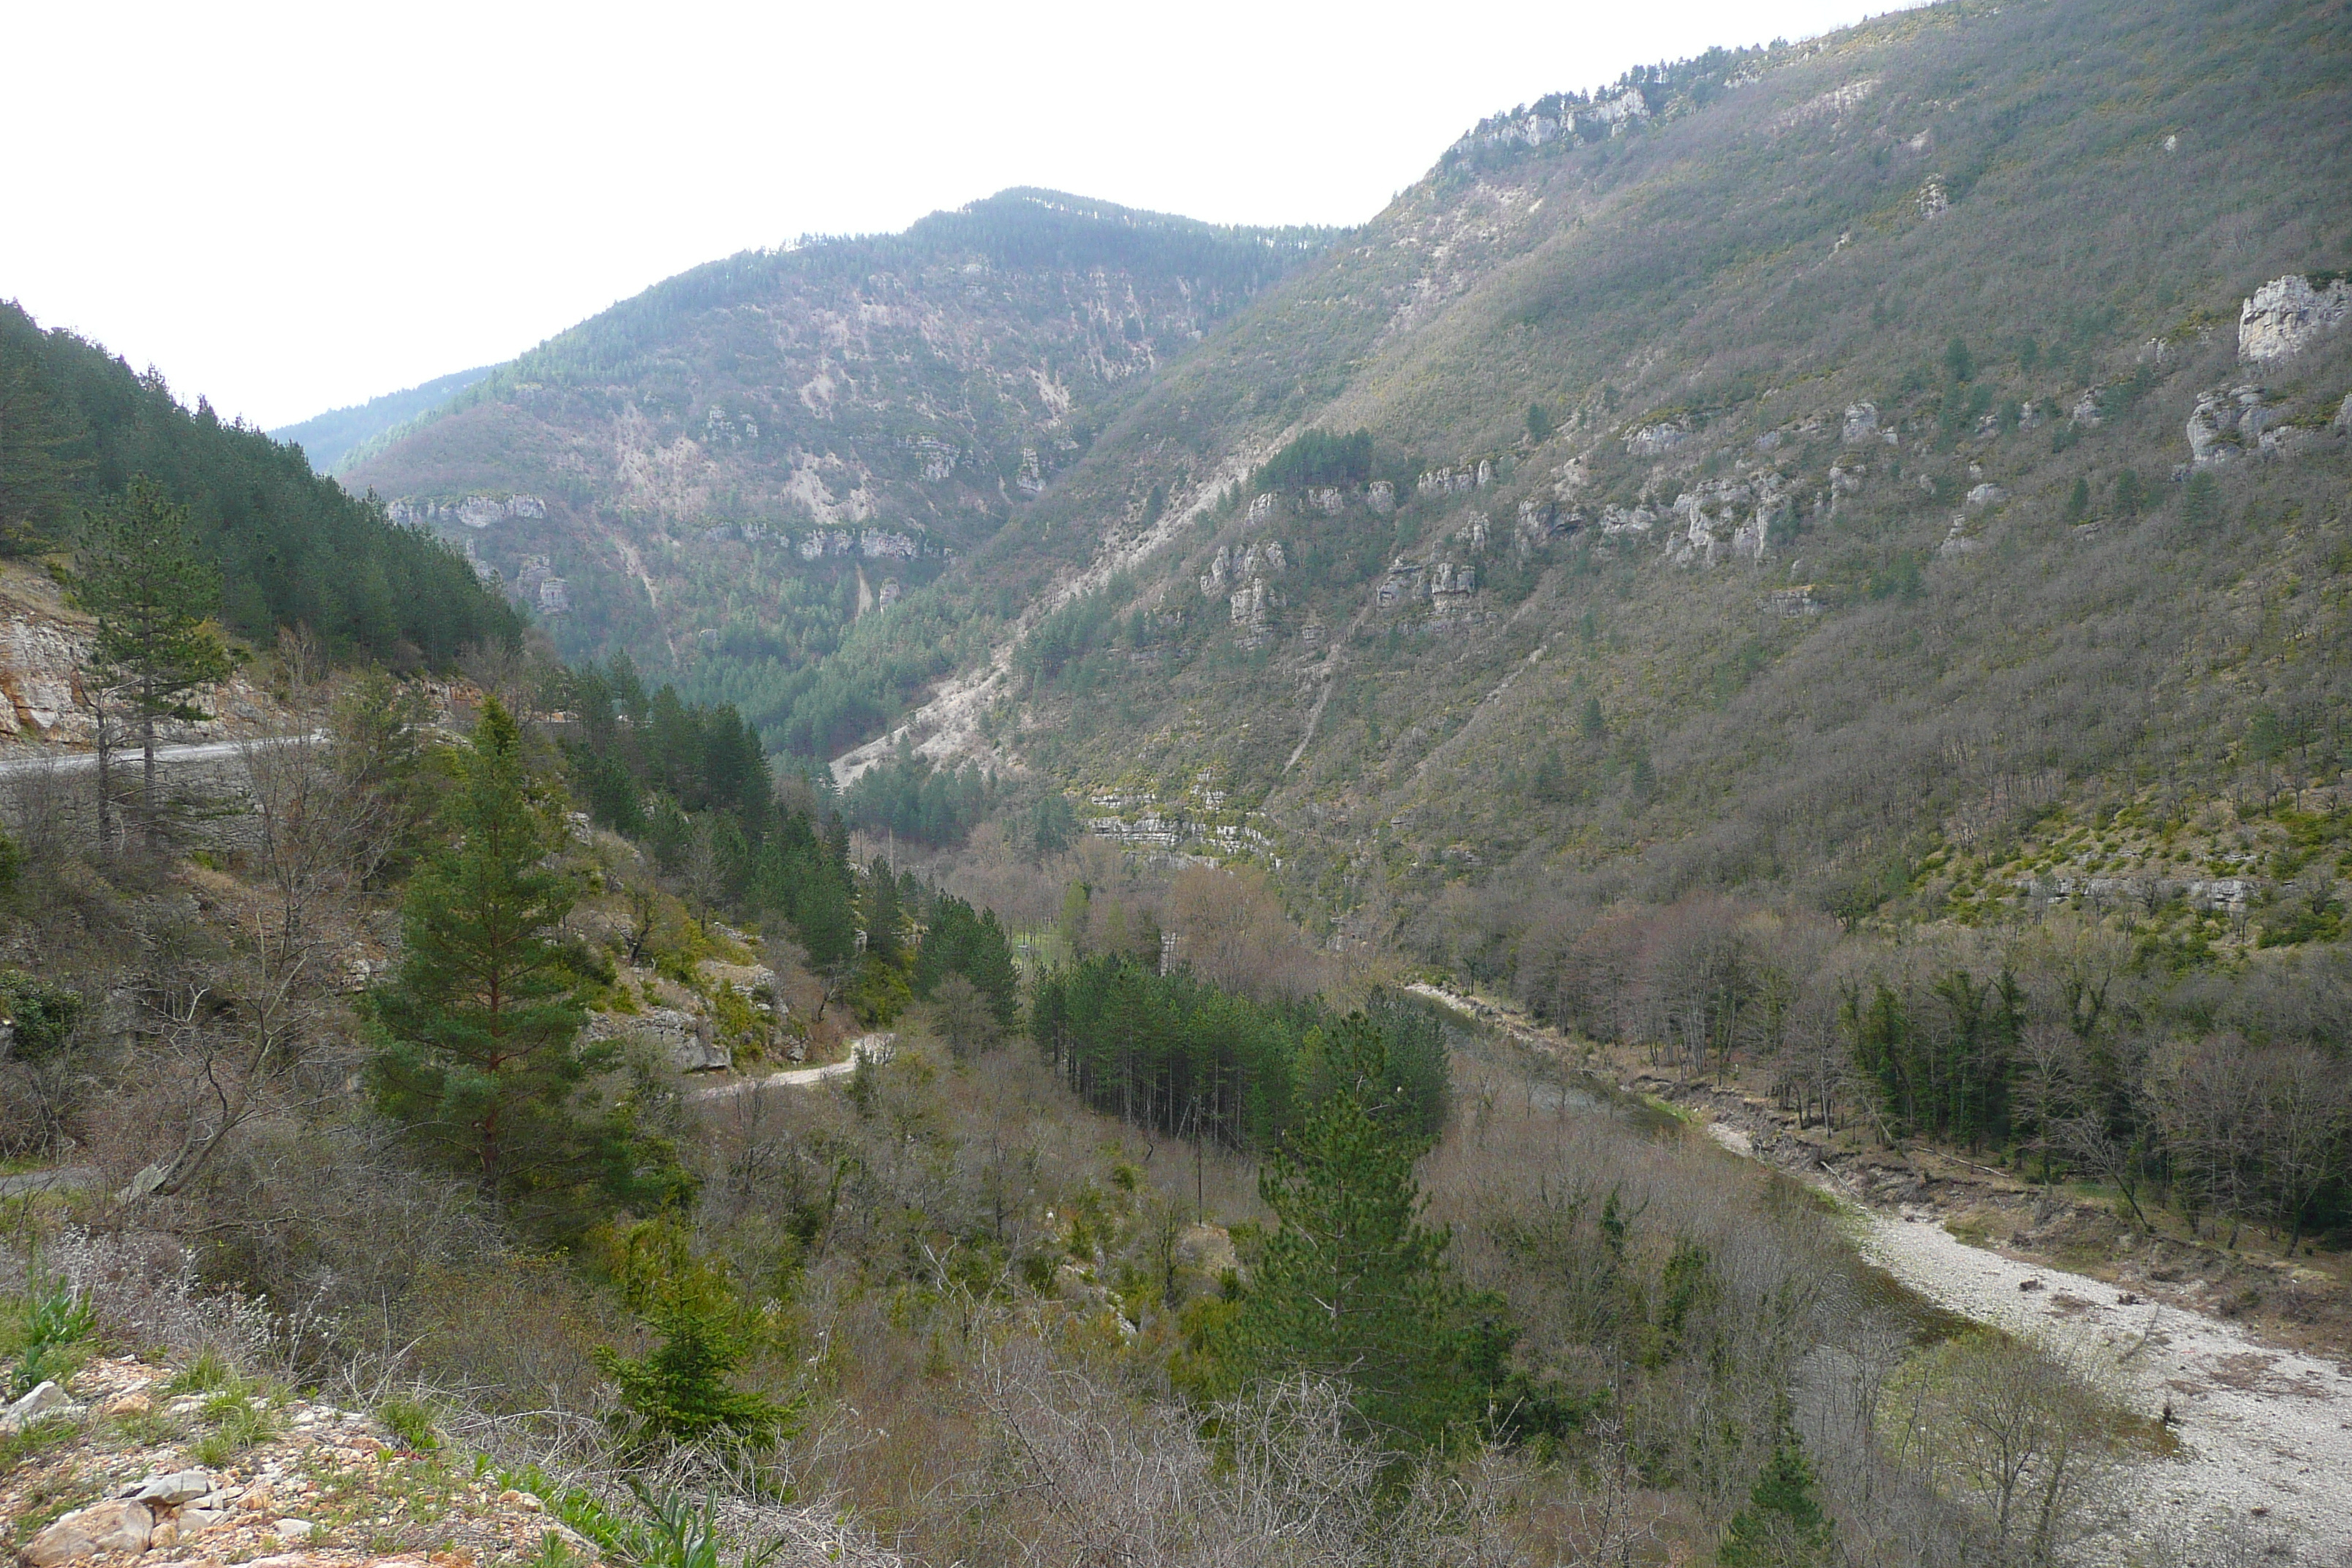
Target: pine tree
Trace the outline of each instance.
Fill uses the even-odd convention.
[[[1454,1279],[1444,1259],[1450,1234],[1422,1223],[1423,1200],[1412,1168],[1433,1140],[1404,1124],[1411,1110],[1378,1026],[1360,1013],[1333,1026],[1323,1042],[1323,1073],[1332,1087],[1275,1150],[1260,1179],[1261,1195],[1281,1223],[1266,1244],[1221,1356],[1229,1369],[1257,1374],[1303,1370],[1343,1380],[1354,1387],[1360,1410],[1390,1442],[1433,1443],[1460,1424],[1480,1418],[1508,1346],[1507,1332]]]
[[[1748,1504],[1731,1520],[1717,1558],[1722,1568],[1811,1568],[1824,1561],[1832,1540],[1832,1528],[1814,1494],[1814,1480],[1799,1439],[1784,1421],[1770,1457],[1752,1489]]]
[[[2069,524],[2083,521],[2089,513],[2092,497],[2087,478],[2078,478],[2069,495],[2064,512],[2064,519]]]
[[[562,841],[560,801],[540,789],[523,767],[520,732],[502,706],[490,700],[477,727],[449,811],[454,838],[411,878],[403,912],[404,948],[398,973],[372,998],[383,1041],[370,1067],[374,1103],[427,1152],[477,1177],[486,1191],[548,1215],[580,1204],[591,1187],[615,1202],[666,1184],[671,1163],[652,1159],[624,1115],[578,1104],[589,1079],[615,1063],[614,1047],[580,1044],[585,1013],[558,931],[575,897],[570,876],[546,864]]]
[[[208,716],[186,700],[195,688],[225,679],[234,666],[228,650],[208,619],[221,601],[221,576],[199,555],[185,507],[171,502],[159,483],[141,474],[119,504],[88,514],[77,541],[73,599],[97,618],[92,651],[93,689],[121,691],[140,728],[142,754],[142,812],[151,836],[158,830],[155,796],[155,723],[160,718],[198,721]],[[100,711],[101,797],[106,790],[107,746]]]
[[[699,1440],[723,1431],[748,1442],[768,1443],[792,1425],[795,1407],[734,1388],[727,1379],[745,1358],[745,1347],[713,1304],[683,1296],[654,1304],[645,1315],[646,1325],[661,1335],[661,1342],[644,1357],[625,1357],[604,1346],[591,1352],[595,1364],[619,1385],[624,1408],[643,1425],[643,1436]]]

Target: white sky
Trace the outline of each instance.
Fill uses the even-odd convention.
[[[715,4],[650,5],[357,3],[111,5],[100,0],[13,0],[5,9],[8,84],[0,107],[0,296],[165,374],[178,395],[272,426],[519,352],[619,299],[697,263],[805,233],[885,231],[1008,186],[1032,184],[1219,222],[1351,224],[1370,217],[1481,115],[1706,47],[1810,36],[1861,17],[1855,0],[1675,0],[1604,6],[1576,0],[1478,0],[1407,5],[1187,0],[1186,4]]]

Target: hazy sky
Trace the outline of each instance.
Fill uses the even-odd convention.
[[[517,352],[692,264],[803,234],[887,230],[1013,184],[1043,185],[1216,221],[1354,223],[1370,216],[1481,115],[1708,47],[1813,35],[1863,16],[1854,0],[1677,0],[1611,7],[1562,0],[1305,5],[1198,0],[1183,4],[521,5],[495,4],[117,5],[29,1],[9,8],[9,89],[0,96],[0,296],[164,373],[178,395],[270,426]]]

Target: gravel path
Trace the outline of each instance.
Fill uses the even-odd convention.
[[[2177,1457],[2134,1467],[2134,1533],[2143,1537],[2193,1524],[2218,1510],[2290,1530],[2300,1537],[2299,1563],[2352,1564],[2352,1359],[2330,1362],[2263,1345],[2229,1321],[2134,1298],[2102,1280],[2021,1262],[1958,1240],[1929,1208],[1892,1213],[1849,1205],[1863,1255],[1924,1299],[1965,1317],[2040,1342],[2100,1376],[2130,1409],[2150,1418],[2170,1409],[2181,1447]],[[1711,1122],[1707,1133],[1737,1153],[1751,1153],[1745,1133]]]
[[[841,1062],[813,1068],[792,1069],[690,1092],[685,1098],[691,1103],[730,1099],[772,1088],[805,1087],[851,1073],[862,1058],[880,1063],[889,1060],[895,1035],[877,1033],[859,1037],[852,1045],[850,1055]]]

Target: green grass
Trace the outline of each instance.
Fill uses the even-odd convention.
[[[228,1373],[215,1360],[201,1375],[212,1386],[198,1414],[205,1431],[193,1450],[200,1461],[209,1467],[224,1466],[246,1451],[276,1436],[281,1429],[277,1412],[284,1401],[284,1393],[272,1384]],[[191,1386],[180,1392],[206,1392]]]
[[[5,1476],[26,1461],[64,1446],[78,1437],[83,1429],[83,1423],[76,1417],[54,1415],[33,1423],[15,1434],[0,1436],[0,1476]]]

